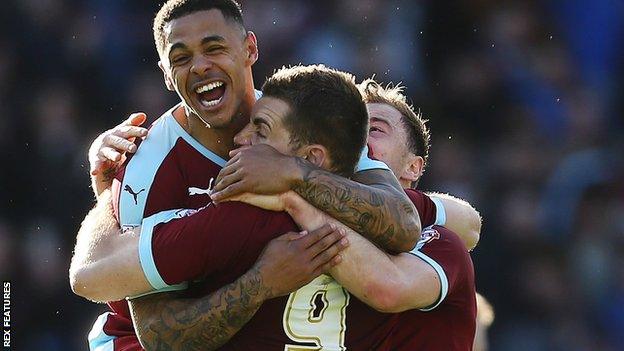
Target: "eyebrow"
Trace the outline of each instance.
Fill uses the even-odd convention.
[[[211,42],[217,42],[221,43],[225,42],[225,38],[219,35],[211,35],[213,36],[208,36],[203,38],[201,42],[202,45],[204,45]],[[184,43],[180,42],[176,42],[170,47],[169,52],[170,53],[177,49],[186,49],[187,47]]]
[[[202,39],[201,44],[204,45],[206,44],[214,41],[219,42],[225,42],[225,38],[219,35],[211,35],[213,36],[209,36]]]
[[[265,124],[270,130],[271,128],[271,127],[267,120],[263,118],[258,116],[254,116],[252,119],[252,124],[256,125],[256,126],[261,124]]]
[[[370,118],[371,122],[379,122],[384,124],[390,128],[394,128],[393,127],[387,120],[377,117],[372,117]]]

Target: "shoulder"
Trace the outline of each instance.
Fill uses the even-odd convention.
[[[423,192],[414,189],[406,188],[404,190],[409,199],[414,203],[419,203],[423,201],[426,196]]]

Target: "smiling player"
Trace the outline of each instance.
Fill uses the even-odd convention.
[[[176,208],[200,208],[209,202],[208,189],[234,146],[233,137],[247,123],[252,105],[260,93],[254,90],[251,68],[257,59],[258,53],[255,35],[244,29],[240,8],[233,0],[169,0],[159,11],[154,22],[154,36],[166,85],[169,90],[176,92],[182,101],[157,120],[150,128],[149,137],[140,143],[136,154],[128,159],[120,169],[112,168],[106,157],[118,162],[123,156],[109,147],[97,148],[103,141],[124,150],[135,151],[137,146],[125,139],[145,135],[141,130],[127,124],[105,134],[93,145],[97,155],[90,157],[94,165],[93,188],[98,194],[112,184],[114,209],[120,223],[125,229],[139,225],[144,218],[164,210]],[[389,188],[360,187],[352,201],[358,203],[358,213],[332,213],[346,222],[363,229],[375,240],[386,243],[390,250],[408,249],[417,240],[413,233],[420,229],[418,215],[406,196]],[[125,279],[117,285],[102,277],[88,250],[89,243],[85,237],[85,242],[79,240],[70,271],[70,278],[74,292],[93,300],[109,301],[129,296],[118,292],[128,283]],[[89,337],[91,349],[114,346],[116,350],[134,350],[140,348],[130,320],[127,301],[111,302],[112,312],[103,314],[96,322]],[[380,179],[396,182],[386,166],[363,158],[358,168],[358,180],[364,183],[373,183]],[[372,203],[366,200],[371,192],[383,201]],[[374,221],[364,222],[360,219],[364,213],[373,215]],[[310,182],[310,187],[327,186],[328,182]],[[337,181],[328,185],[334,188],[345,184]]]

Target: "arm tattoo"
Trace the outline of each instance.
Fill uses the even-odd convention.
[[[136,299],[130,301],[132,316],[139,339],[146,350],[213,350],[223,345],[241,329],[254,315],[265,300],[271,297],[271,291],[264,288],[262,277],[258,268],[254,267],[234,282],[206,296],[199,298],[183,298],[175,293],[160,293]]]
[[[420,234],[420,220],[414,207],[403,191],[395,188],[392,183],[397,183],[396,179],[387,179],[387,172],[377,173],[372,176],[367,186],[320,169],[302,160],[298,160],[298,166],[302,169],[303,179],[296,183],[293,189],[310,203],[369,239],[384,249],[397,252],[411,250]]]

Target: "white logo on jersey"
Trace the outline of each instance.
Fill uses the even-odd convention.
[[[212,187],[214,179],[215,178],[211,178],[209,182],[209,184],[208,188],[204,189],[203,189],[196,187],[190,187],[188,188],[189,196],[196,195],[201,195],[205,194],[210,195],[211,191],[212,191]]]

